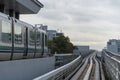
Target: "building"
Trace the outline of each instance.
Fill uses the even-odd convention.
[[[14,17],[18,19],[19,19],[19,15],[22,14],[34,14],[38,13],[38,12],[42,7],[43,9],[43,4],[41,3],[37,0],[0,0],[0,12],[4,13],[10,16],[10,17]]]
[[[57,31],[55,30],[49,30],[47,31],[48,35],[48,40],[54,40],[52,39],[56,37],[56,35]]]
[[[47,32],[48,28],[48,26],[43,24],[35,24],[36,27],[38,27],[43,30]]]
[[[108,41],[107,44],[107,50],[117,54],[120,54],[120,40],[112,39]]]
[[[89,53],[90,49],[90,47],[88,46],[81,45],[79,46],[75,46],[78,48],[74,50],[73,53],[75,54],[84,55]]]
[[[64,33],[60,33],[55,30],[49,30],[47,31],[48,35],[48,40],[53,40],[53,38],[57,37],[64,36]]]
[[[43,30],[45,30],[47,32],[48,27],[49,26],[45,25],[42,24],[40,28]]]
[[[64,34],[62,33],[56,33],[56,37],[64,36]]]

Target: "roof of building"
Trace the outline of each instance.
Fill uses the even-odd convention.
[[[43,9],[43,4],[41,3],[37,0],[0,0],[0,4],[4,5],[5,7],[5,9],[6,11],[11,9],[15,11],[20,13],[21,14],[34,14],[38,13],[38,12],[42,7]]]

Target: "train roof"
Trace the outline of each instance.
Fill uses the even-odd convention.
[[[13,18],[15,22],[16,21],[19,25],[20,24],[24,26],[33,28],[33,25],[30,24],[20,20]]]
[[[43,33],[47,33],[47,32],[39,27],[35,27],[37,30]]]
[[[9,17],[10,16],[0,12],[0,17],[8,19]]]
[[[74,54],[70,53],[72,54],[68,53],[70,54],[54,54],[54,56],[70,56]]]

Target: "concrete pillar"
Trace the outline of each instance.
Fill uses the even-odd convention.
[[[11,17],[15,17],[15,11],[12,9],[10,9],[9,12],[9,16]]]
[[[19,19],[19,14],[20,16],[19,12],[16,12],[12,9],[9,10],[9,16],[11,17],[15,17],[13,18]]]
[[[18,19],[19,19],[19,12],[15,12],[15,18]]]
[[[5,5],[4,4],[0,4],[0,12],[4,13],[5,9]]]

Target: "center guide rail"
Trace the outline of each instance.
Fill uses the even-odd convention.
[[[81,68],[77,71],[79,72],[75,72],[77,73],[70,79],[73,80],[100,80],[100,73],[98,59],[97,61],[96,56],[97,52],[95,52],[93,53],[86,58],[84,63],[82,67],[81,65]]]

